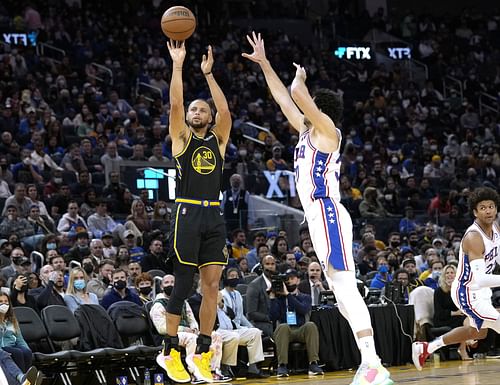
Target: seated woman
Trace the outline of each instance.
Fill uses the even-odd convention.
[[[443,268],[443,272],[439,279],[439,286],[434,292],[434,327],[448,326],[452,329],[468,324],[468,318],[456,307],[451,298],[450,292],[452,283],[456,275],[456,267],[453,265],[448,265]],[[458,352],[462,360],[467,360],[472,359],[467,355],[466,343],[461,343],[458,349]]]
[[[139,274],[135,279],[135,287],[138,293],[139,293],[139,297],[143,304],[150,302],[154,299],[152,291],[153,291],[153,279],[149,273],[144,273]]]
[[[97,296],[93,293],[88,293],[86,289],[87,284],[89,280],[87,275],[83,269],[79,267],[75,267],[70,273],[68,287],[64,296],[64,300],[69,309],[74,313],[77,308],[81,305],[86,304],[99,304]]]
[[[21,333],[18,322],[14,314],[13,308],[9,297],[4,293],[0,292],[0,348],[11,354],[11,356],[15,363],[23,373],[27,373],[32,365],[32,352],[28,345],[25,341]]]

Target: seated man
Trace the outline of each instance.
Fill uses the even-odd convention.
[[[107,259],[103,259],[99,264],[99,273],[97,277],[90,279],[87,285],[87,292],[96,294],[99,300],[103,298],[110,285],[112,281],[112,274],[114,270],[114,264],[113,260]]]
[[[175,276],[168,274],[163,277],[160,287],[161,291],[156,297],[150,312],[151,319],[158,333],[164,337],[166,334],[166,327],[167,305],[171,295],[174,286]],[[199,325],[188,302],[184,301],[180,323],[178,329],[179,346],[185,348],[187,356],[195,353],[199,331]],[[220,374],[220,367],[222,356],[222,340],[221,336],[214,332],[212,335],[212,342],[210,349],[212,353],[211,366],[212,370],[215,371],[214,378],[220,380],[224,377]],[[158,364],[163,368],[165,359],[162,352],[157,358]]]
[[[257,328],[263,331],[264,335],[271,337],[273,334],[273,324],[270,318],[269,311],[270,309],[269,292],[271,288],[271,276],[276,270],[276,263],[274,257],[271,255],[266,255],[262,260],[263,274],[256,278],[248,285],[246,297],[247,309],[247,317]]]
[[[127,288],[127,273],[122,269],[115,269],[112,275],[112,280],[113,288],[106,293],[103,297],[101,301],[101,306],[107,309],[113,304],[119,301],[130,301],[142,306],[142,302],[138,295],[134,292]]]
[[[319,334],[317,326],[312,322],[306,322],[305,317],[311,310],[311,297],[298,291],[297,287],[300,281],[297,270],[289,269],[286,274],[287,276],[286,281],[282,286],[282,290],[273,287],[269,296],[270,300],[270,319],[280,323],[277,327],[274,333],[274,338],[276,345],[278,362],[277,377],[288,377],[288,370],[287,366],[288,362],[289,344],[292,342],[300,342],[305,343],[309,362],[309,375],[323,374],[322,369],[318,366],[319,354]]]
[[[256,363],[264,360],[262,341],[262,331],[253,327],[243,314],[243,303],[241,295],[235,288],[239,279],[237,268],[229,268],[224,281],[225,288],[219,293],[217,314],[219,327],[216,331],[224,337],[229,334],[232,338],[236,337],[238,341],[238,345],[246,347],[248,352],[248,365],[249,363],[247,378],[264,378],[268,377],[257,368]],[[237,354],[234,355],[228,359],[230,367],[237,365]],[[240,324],[244,318],[245,327]]]

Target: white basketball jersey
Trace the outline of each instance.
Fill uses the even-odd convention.
[[[500,232],[498,227],[495,223],[492,228],[493,232],[491,239],[475,221],[471,226],[468,227],[464,235],[471,231],[475,231],[481,235],[485,250],[484,254],[485,268],[485,274],[492,274],[495,267],[496,262],[500,263],[499,255],[500,247]],[[470,261],[468,255],[464,253],[461,243],[459,251],[459,262],[455,280],[461,285],[468,287],[472,290],[476,290],[480,288],[474,286],[471,282],[472,278],[470,274]]]
[[[300,137],[295,149],[294,161],[296,188],[304,210],[316,199],[327,198],[331,198],[337,202],[341,199],[339,188],[341,156],[338,150],[331,153],[325,153],[318,150],[312,145],[310,138],[310,130],[306,130]],[[339,137],[339,147],[340,149],[341,137],[340,130],[337,129]]]

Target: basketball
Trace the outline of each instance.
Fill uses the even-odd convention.
[[[193,13],[188,8],[181,6],[173,6],[166,10],[163,15],[161,21],[161,27],[164,34],[171,39],[178,41],[182,41],[187,39],[194,33],[196,26],[196,19]]]

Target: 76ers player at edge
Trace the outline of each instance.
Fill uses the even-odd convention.
[[[415,342],[412,347],[413,355],[413,361],[417,369],[421,370],[427,357],[440,348],[447,345],[456,344],[469,340],[485,338],[489,327],[500,334],[500,314],[494,307],[491,301],[492,292],[490,287],[500,287],[500,275],[492,275],[496,263],[500,263],[499,251],[500,247],[500,230],[496,221],[498,205],[500,201],[498,193],[492,189],[482,187],[474,190],[469,197],[469,208],[475,219],[474,223],[467,229],[461,242],[459,253],[459,262],[456,276],[451,287],[451,296],[454,303],[468,318],[470,325],[458,327],[430,342]]]
[[[243,53],[243,56],[259,64],[273,97],[292,126],[299,132],[300,138],[295,150],[295,166],[297,190],[306,215],[312,242],[317,255],[329,283],[333,287],[342,315],[348,320],[361,352],[362,361],[351,385],[389,385],[393,384],[388,371],[382,366],[375,349],[374,341],[369,312],[357,288],[355,276],[355,268],[352,252],[352,222],[349,214],[340,201],[339,184],[341,131],[336,127],[342,112],[342,103],[331,90],[318,90],[313,100],[305,85],[306,71],[296,63],[296,74],[291,87],[291,96],[271,66],[265,55],[264,42],[259,34],[246,37],[254,51],[250,54]]]

